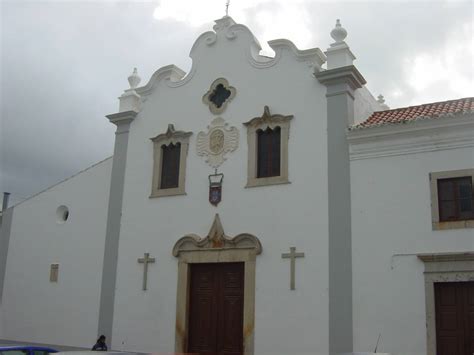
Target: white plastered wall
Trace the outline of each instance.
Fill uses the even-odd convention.
[[[380,104],[376,100],[366,86],[356,90],[354,96],[354,124],[362,122],[368,118],[373,112],[381,110]]]
[[[429,173],[470,168],[474,167],[474,149],[470,147],[454,149],[358,160],[351,161],[351,173],[353,252],[353,281],[354,337],[355,351],[371,351],[375,346],[379,332],[381,336],[379,351],[408,355],[426,355],[426,331],[424,265],[417,257],[417,253],[432,253],[466,251],[474,251],[474,229],[462,229],[439,231],[432,231]]]
[[[1,325],[1,338],[11,340],[74,346],[88,348],[96,340],[100,289],[111,167],[112,160],[108,159],[43,192],[15,206],[13,215],[3,297]],[[69,208],[69,216],[66,222],[59,224],[56,210],[61,204]],[[51,263],[59,263],[59,279],[56,284],[49,281]]]
[[[165,80],[159,82],[131,126],[125,183],[112,347],[125,350],[169,352],[174,350],[177,274],[177,259],[170,255],[175,242],[185,234],[196,233],[203,237],[207,235],[215,214],[219,213],[226,234],[232,236],[246,231],[260,238],[264,252],[257,257],[256,276],[255,354],[285,353],[302,354],[328,354],[328,240],[327,212],[326,89],[312,76],[312,69],[308,62],[298,61],[289,49],[284,49],[280,59],[275,65],[262,68],[253,67],[248,60],[249,44],[244,32],[231,40],[220,37],[214,45],[208,46],[202,42],[196,49],[193,57],[195,69],[189,82],[176,88],[168,87]],[[247,133],[243,123],[263,113],[264,105],[268,105],[272,114],[295,115],[290,126],[289,151],[289,184],[247,188]],[[220,116],[240,131],[239,149],[227,155],[227,159],[218,170],[224,174],[222,201],[216,209],[208,201],[208,177],[213,171],[196,152],[196,137],[199,131],[207,132],[207,126],[216,117],[201,100],[213,81],[221,76],[237,89],[235,97]],[[150,199],[153,159],[153,145],[149,138],[165,132],[169,123],[173,123],[176,130],[192,131],[187,162],[186,195]],[[296,291],[290,291],[290,263],[280,255],[289,251],[290,245],[305,253],[305,258],[296,260]],[[148,251],[157,261],[149,267],[147,292],[141,290],[143,266],[136,261]]]

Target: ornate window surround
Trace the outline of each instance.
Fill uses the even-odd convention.
[[[229,85],[228,81],[224,78],[218,78],[211,84],[210,89],[206,92],[202,98],[204,104],[208,105],[210,111],[214,114],[219,114],[223,112],[226,108],[228,103],[235,97],[236,93],[236,89]],[[222,85],[226,90],[230,91],[230,96],[222,103],[221,107],[217,107],[209,98],[211,94],[215,91],[218,85]]]
[[[178,195],[185,195],[186,160],[189,144],[189,138],[193,132],[175,131],[174,124],[169,124],[166,133],[160,134],[150,140],[153,142],[153,165],[152,188],[150,198]],[[171,144],[171,143],[175,144],[180,143],[181,146],[180,153],[178,188],[160,189],[161,182],[162,152],[161,146]]]
[[[436,354],[436,331],[435,308],[435,304],[434,283],[441,282],[459,282],[474,281],[474,251],[469,252],[436,253],[432,254],[417,254],[418,258],[424,262],[425,268],[424,274],[425,280],[425,305],[426,309],[427,347],[427,354]]]
[[[244,293],[243,328],[244,354],[253,355],[254,351],[255,296],[255,286],[256,256],[262,253],[262,247],[258,238],[248,233],[239,234],[232,238],[225,235],[219,216],[217,213],[209,233],[205,238],[201,238],[197,235],[193,234],[186,235],[178,240],[173,248],[172,255],[178,258],[178,275],[176,309],[175,352],[180,353],[186,352],[188,333],[189,286],[190,270],[190,264],[199,263],[244,262]]]
[[[474,220],[450,221],[441,222],[439,216],[439,205],[438,194],[437,181],[438,179],[451,178],[470,176],[472,180],[474,187],[474,169],[461,169],[463,170],[458,170],[438,172],[433,172],[429,174],[430,184],[431,207],[432,223],[432,229],[435,230],[458,229],[469,228],[474,228]]]
[[[285,184],[290,183],[288,176],[288,146],[290,122],[293,118],[293,115],[270,114],[269,106],[265,106],[263,115],[252,119],[244,124],[247,128],[248,148],[248,175],[246,187],[252,187],[279,184]],[[280,175],[276,176],[259,178],[257,176],[257,130],[261,129],[264,130],[268,128],[273,129],[278,126],[281,130],[280,145]]]

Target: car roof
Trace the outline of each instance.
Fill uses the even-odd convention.
[[[10,344],[0,344],[0,351],[5,350],[36,350],[40,351],[57,352],[57,350],[52,348],[41,346],[26,345]]]

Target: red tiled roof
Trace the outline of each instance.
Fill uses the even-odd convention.
[[[466,113],[474,113],[474,98],[472,97],[426,104],[382,111],[375,112],[366,120],[351,127],[351,129],[367,128],[381,125],[406,123],[420,119],[433,119],[448,115],[456,115]]]

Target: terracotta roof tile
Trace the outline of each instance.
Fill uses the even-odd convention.
[[[422,119],[434,119],[448,115],[453,115],[467,113],[474,113],[474,97],[469,97],[455,100],[451,100],[442,102],[438,102],[389,110],[375,112],[366,120],[349,128],[352,130],[372,127],[390,124],[397,124],[410,122]]]

